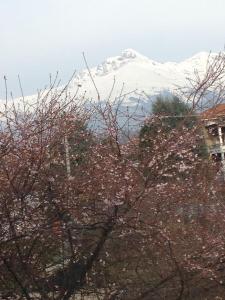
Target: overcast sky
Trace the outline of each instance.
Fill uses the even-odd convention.
[[[48,81],[49,73],[53,74],[58,70],[64,83],[75,69],[79,70],[83,68],[82,51],[86,53],[90,66],[95,66],[109,56],[119,55],[123,49],[132,48],[155,60],[162,61],[179,61],[201,51],[218,51],[223,50],[225,42],[225,0],[0,0],[0,98],[4,95],[3,75],[7,75],[8,87],[16,96],[20,93],[16,76],[20,74],[25,94],[35,93],[37,88],[42,88]]]

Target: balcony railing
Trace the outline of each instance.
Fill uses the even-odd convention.
[[[225,153],[225,145],[221,146],[219,145],[221,144],[216,144],[212,145],[208,147],[209,151],[211,154],[215,154],[223,152]]]

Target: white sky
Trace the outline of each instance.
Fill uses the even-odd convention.
[[[86,53],[90,66],[96,65],[108,57],[118,55],[124,48],[132,48],[155,60],[164,61],[172,60],[179,61],[201,51],[218,51],[223,50],[225,42],[225,0],[0,0],[0,97],[4,96],[4,87],[3,76],[6,75],[8,79],[8,88],[16,95],[20,94],[16,74],[20,74],[25,94],[34,93],[37,88],[42,88],[48,81],[49,73],[53,74],[58,70],[64,83],[75,69],[79,70],[83,68],[82,51]]]

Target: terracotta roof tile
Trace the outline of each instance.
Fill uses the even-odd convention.
[[[209,109],[208,109],[201,114],[202,117],[206,119],[215,118],[220,116],[224,116],[225,118],[225,104],[218,104],[213,107]]]

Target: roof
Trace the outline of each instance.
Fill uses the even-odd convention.
[[[213,107],[209,109],[208,109],[201,114],[202,118],[205,119],[210,119],[220,117],[225,117],[225,104],[221,103],[222,104],[218,104]]]

